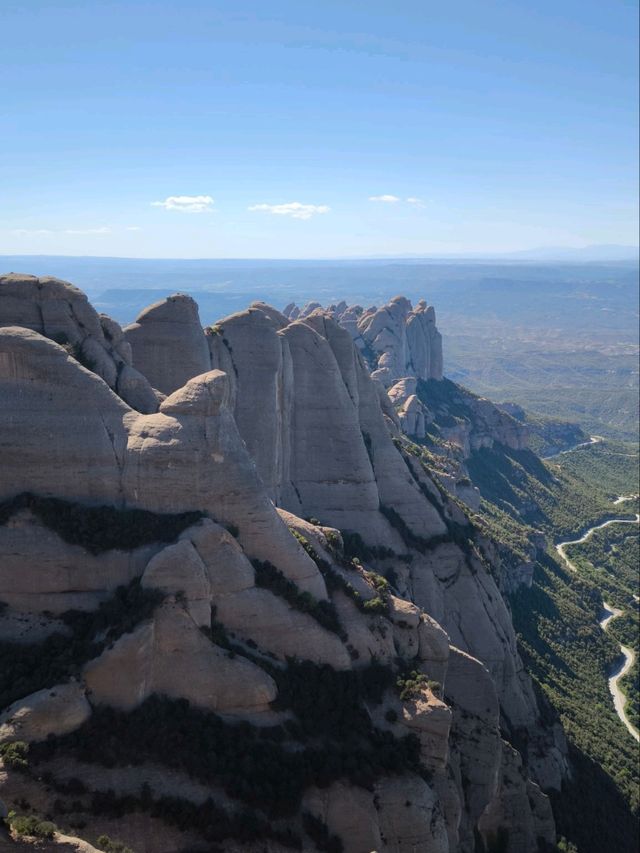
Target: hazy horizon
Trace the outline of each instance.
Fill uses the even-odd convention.
[[[10,253],[0,252],[0,258],[64,258],[135,261],[176,261],[248,263],[304,262],[309,263],[389,262],[428,263],[432,262],[473,263],[502,263],[507,264],[530,263],[552,264],[573,263],[632,263],[640,261],[640,245],[609,245],[591,244],[577,247],[573,246],[537,247],[501,253],[489,253],[485,252],[453,254],[381,254],[342,256],[258,256],[246,255],[241,257],[223,256],[195,256],[185,257],[169,255],[146,256],[54,253],[35,252],[31,253]]]

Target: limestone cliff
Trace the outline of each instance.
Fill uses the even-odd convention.
[[[201,332],[196,307],[184,298],[171,298],[143,313],[127,331],[133,366],[153,375],[157,411],[136,411],[99,372],[85,368],[27,306],[41,301],[41,292],[22,276],[21,313],[10,307],[0,334],[0,427],[4,462],[0,471],[0,644],[6,666],[0,734],[5,766],[0,782],[4,799],[26,798],[45,814],[57,797],[61,824],[81,821],[124,840],[136,850],[205,849],[222,839],[225,850],[299,849],[469,852],[506,831],[509,852],[532,851],[555,838],[549,802],[530,774],[557,788],[563,769],[562,750],[544,724],[517,652],[510,617],[490,572],[478,533],[399,434],[394,409],[368,370],[351,332],[317,307],[295,321],[260,303]],[[524,728],[531,730],[536,763],[503,741]],[[2,745],[31,741],[26,773]],[[418,352],[409,324],[432,324],[420,305],[404,332],[409,352]],[[163,839],[160,821],[171,823]],[[46,773],[48,791],[37,781]]]

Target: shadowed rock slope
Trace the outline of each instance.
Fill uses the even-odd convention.
[[[553,849],[555,832],[549,801],[541,789],[559,788],[565,768],[561,731],[545,725],[517,651],[511,620],[491,573],[491,548],[402,437],[388,397],[372,378],[349,332],[321,310],[293,322],[267,305],[256,305],[201,331],[194,304],[174,297],[147,310],[126,333],[127,366],[151,374],[152,411],[137,410],[92,364],[83,365],[46,324],[35,322],[48,280],[10,277],[0,295],[0,429],[3,465],[0,469],[0,690],[0,795],[26,813],[52,817],[63,830],[93,842],[104,832],[137,851],[200,850],[452,851]],[[80,291],[58,282],[65,306],[78,303],[94,316]],[[526,729],[528,747],[519,754],[511,743]],[[117,355],[95,330],[94,337],[115,365]]]

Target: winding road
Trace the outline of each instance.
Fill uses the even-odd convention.
[[[640,734],[627,717],[624,710],[626,698],[618,686],[619,681],[629,672],[635,662],[635,653],[631,648],[621,645],[620,649],[623,657],[623,661],[610,676],[608,680],[609,689],[613,698],[615,711],[634,739],[640,742]],[[571,571],[577,572],[576,566],[566,556],[566,548],[571,545],[581,544],[588,540],[595,531],[609,526],[613,524],[640,524],[640,514],[636,514],[635,519],[621,518],[613,518],[590,528],[578,539],[561,542],[556,545],[556,551]],[[604,616],[599,622],[601,628],[605,631],[612,620],[622,615],[624,611],[614,607],[603,600]],[[635,495],[619,496],[612,504],[617,505],[639,497]],[[638,599],[634,594],[634,599]]]
[[[542,457],[545,461],[548,461],[582,448],[601,443],[605,440],[602,436],[592,435],[588,441],[579,443],[568,448],[548,456]]]

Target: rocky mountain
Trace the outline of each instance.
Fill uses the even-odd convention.
[[[95,312],[81,292],[63,281],[11,275],[0,278],[0,555],[0,707],[0,797],[35,828],[50,818],[66,831],[107,850],[110,835],[138,853],[183,850],[267,851],[299,850],[464,853],[497,850],[525,853],[554,848],[557,834],[547,792],[560,789],[567,767],[563,729],[541,707],[518,653],[511,617],[502,595],[497,547],[447,488],[443,459],[462,466],[468,449],[504,441],[524,445],[524,430],[512,417],[442,380],[442,347],[432,308],[397,298],[382,309],[290,308],[284,314],[260,302],[203,329],[194,300],[178,294],[149,307],[126,329]],[[432,465],[413,449],[399,385],[403,383],[441,434],[444,450]],[[50,850],[68,842],[42,827]],[[475,416],[466,423],[452,407],[470,406]]]

